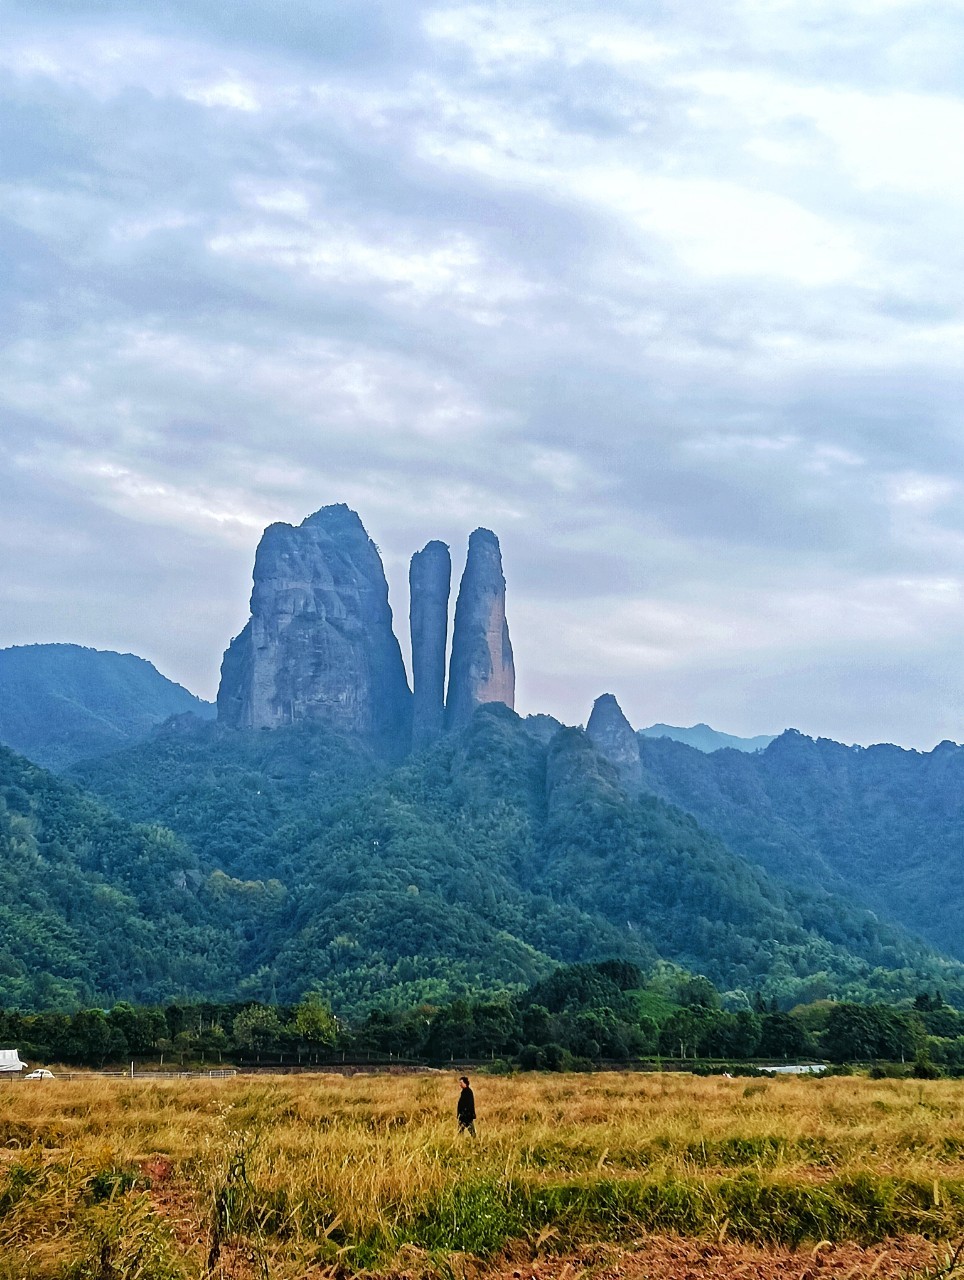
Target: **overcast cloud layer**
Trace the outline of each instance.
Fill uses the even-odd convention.
[[[964,325],[964,13],[959,0],[671,0],[457,6],[310,0],[7,0],[0,49],[0,460],[6,480],[0,518],[0,645],[60,639],[139,653],[200,694],[214,696],[221,652],[246,619],[253,553],[262,527],[344,500],[358,510],[385,557],[400,638],[407,629],[407,556],[432,536],[449,540],[458,566],[471,528],[486,524],[502,538],[522,709],[584,722],[594,695],[612,690],[634,723],[706,721],[734,733],[774,732],[790,724],[815,735],[922,746],[964,735],[964,520],[961,421]]]

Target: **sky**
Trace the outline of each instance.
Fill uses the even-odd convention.
[[[246,621],[253,554],[263,527],[342,501],[356,509],[384,556],[400,640],[407,630],[407,558],[432,537],[449,541],[458,573],[471,529],[491,527],[502,541],[520,709],[583,723],[597,694],[614,692],[633,724],[705,722],[737,734],[799,730],[848,742],[892,741],[921,748],[964,737],[964,236],[964,5],[961,0],[598,0],[449,5],[408,0],[3,0],[0,87],[0,645],[63,641],[138,653],[202,696],[214,697],[222,651]]]

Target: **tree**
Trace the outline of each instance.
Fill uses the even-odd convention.
[[[261,1050],[274,1045],[283,1032],[283,1027],[275,1009],[264,1005],[252,1005],[238,1012],[234,1019],[233,1034],[235,1042],[242,1048]]]
[[[335,1043],[338,1033],[338,1024],[328,1003],[319,992],[313,991],[305,994],[301,1002],[295,1008],[290,1027],[295,1034],[312,1044],[329,1047]]]
[[[98,1009],[80,1010],[72,1019],[67,1039],[67,1055],[75,1060],[101,1065],[111,1051],[113,1038],[111,1026],[102,1010]]]
[[[812,1045],[806,1030],[797,1019],[786,1013],[773,1012],[762,1016],[759,1042],[756,1053],[763,1058],[781,1057],[786,1058],[804,1055],[812,1051]]]
[[[924,1029],[916,1014],[906,1013],[881,1005],[865,1006],[842,1003],[835,1006],[830,1015],[824,1045],[828,1056],[834,1061],[863,1061],[879,1058],[891,1060],[913,1058],[924,1041]]]
[[[447,1058],[467,1057],[471,1055],[476,1030],[472,1003],[463,999],[459,999],[437,1012],[431,1022],[426,1043],[426,1051],[431,1060],[441,1061]]]
[[[696,975],[683,981],[679,985],[678,999],[680,1004],[686,1007],[700,1007],[717,1010],[720,1006],[720,996],[714,984],[707,978],[701,975]]]

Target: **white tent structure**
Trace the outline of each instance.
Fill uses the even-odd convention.
[[[27,1064],[20,1060],[18,1050],[14,1049],[0,1049],[0,1074],[18,1072],[24,1070]]]

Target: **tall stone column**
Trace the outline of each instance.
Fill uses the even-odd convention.
[[[343,733],[363,739],[396,757],[408,751],[411,738],[411,697],[388,601],[388,589],[381,558],[357,514],[341,504],[325,507],[297,526],[277,523],[266,529],[256,553],[250,620],[225,653],[218,697],[218,721],[230,728],[271,728],[302,722],[322,722]]]
[[[443,728],[445,673],[448,626],[448,609],[451,584],[451,559],[448,546],[434,539],[412,557],[409,576],[410,590],[410,620],[413,682],[413,749],[419,750],[439,736]]]
[[[458,729],[468,722],[477,707],[483,703],[500,702],[514,709],[515,674],[512,650],[506,618],[506,588],[498,539],[490,530],[478,529],[470,535],[467,560],[457,597],[445,719],[446,728]]]

